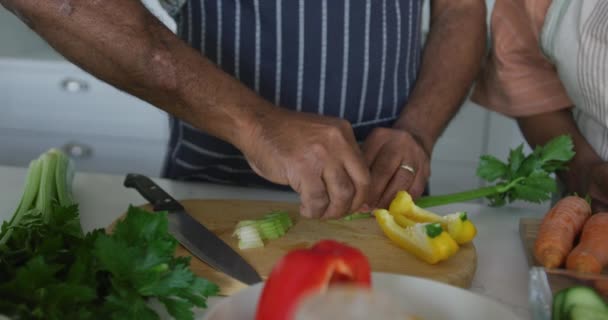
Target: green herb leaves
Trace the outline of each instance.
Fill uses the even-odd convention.
[[[493,182],[498,179],[505,181],[514,180],[521,177],[527,177],[536,172],[542,172],[550,174],[561,169],[565,169],[567,163],[574,155],[573,144],[570,136],[560,136],[548,142],[545,146],[537,146],[535,150],[526,157],[523,152],[523,145],[518,146],[517,148],[510,151],[508,163],[505,163],[492,156],[488,155],[482,156],[477,171],[477,175],[488,182]]]
[[[476,172],[479,177],[493,185],[477,189],[444,195],[422,197],[416,201],[416,205],[425,208],[486,197],[492,206],[500,206],[518,200],[540,203],[549,199],[552,193],[556,191],[556,183],[551,174],[559,170],[565,170],[569,161],[575,156],[573,142],[569,136],[559,136],[550,141],[544,146],[538,146],[533,152],[526,156],[523,151],[523,144],[510,151],[508,159],[506,163],[490,155],[482,155]]]
[[[573,143],[570,137],[565,135],[562,135],[550,141],[543,147],[536,147],[535,153],[540,156],[540,161],[545,165],[549,165],[552,161],[559,162],[566,162],[573,158],[574,154],[575,155]]]
[[[154,298],[165,306],[168,313],[176,319],[193,319],[193,306],[206,307],[206,297],[218,294],[218,287],[211,283],[194,275],[189,269],[189,258],[173,256],[178,242],[168,233],[167,213],[151,214],[139,208],[130,207],[126,218],[117,224],[113,234],[107,234],[101,229],[82,235],[76,206],[66,207],[52,206],[46,223],[41,213],[33,211],[24,214],[19,224],[11,227],[12,234],[6,245],[0,247],[0,313],[23,318],[46,319],[94,319],[101,318],[124,319],[158,319],[158,315],[148,304]],[[5,224],[2,230],[2,235],[10,228]]]
[[[555,171],[565,169],[568,161],[574,156],[573,144],[570,136],[560,136],[548,142],[545,146],[538,146],[533,152],[526,156],[523,151],[523,144],[510,151],[508,162],[504,163],[494,157],[486,155],[482,156],[477,171],[478,176],[489,182],[497,181],[500,188],[499,192],[487,196],[493,206],[500,206],[516,200],[521,200],[538,203],[548,200],[553,192],[557,190],[555,181],[551,176]]]
[[[133,295],[129,300],[136,300],[136,304],[144,303],[148,297],[155,297],[166,306],[168,312],[177,319],[193,319],[192,306],[206,307],[206,296],[217,294],[218,288],[214,285],[197,277],[188,269],[190,258],[173,258],[178,243],[168,232],[167,212],[151,214],[141,209],[130,207],[127,217],[117,225],[112,235],[100,235],[95,242],[95,255],[99,259],[102,269],[108,270],[112,274],[111,293],[124,299],[124,294]],[[119,312],[127,312],[128,308]]]
[[[490,155],[481,156],[479,165],[477,171],[477,175],[483,179],[489,182],[493,182],[498,179],[506,176],[509,171],[509,167],[504,163],[498,159]]]

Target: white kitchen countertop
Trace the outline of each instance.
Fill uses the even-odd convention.
[[[467,211],[471,220],[475,222],[478,229],[478,235],[474,241],[478,257],[478,265],[471,290],[494,299],[508,306],[523,319],[530,319],[528,308],[528,268],[522,245],[519,239],[518,231],[519,217],[540,217],[545,213],[534,209],[520,208],[513,205],[505,208],[492,208],[476,204],[463,203],[435,209],[440,213],[459,211]],[[125,212],[129,204],[138,205],[147,203],[135,190],[125,188],[122,184],[124,177],[104,174],[77,173],[73,185],[73,194],[80,207],[82,224],[85,231],[107,226],[120,215]],[[221,186],[211,184],[178,182],[162,179],[154,179],[160,186],[177,199],[199,198],[220,199],[247,199],[289,201],[297,201],[298,197],[295,193],[256,189]],[[21,196],[26,173],[26,169],[0,166],[0,221],[10,218]],[[212,305],[219,298],[209,300]]]

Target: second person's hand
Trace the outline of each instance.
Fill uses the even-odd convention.
[[[577,169],[584,174],[582,174],[578,182],[579,182],[577,186],[570,186],[570,191],[577,192],[582,196],[588,195],[591,199],[591,205],[594,213],[608,211],[608,162],[602,162]]]
[[[370,174],[354,136],[351,125],[342,119],[274,108],[272,112],[261,115],[241,145],[241,150],[256,173],[274,183],[291,186],[301,197],[301,215],[311,218],[337,218],[358,209],[366,200],[370,184]]]

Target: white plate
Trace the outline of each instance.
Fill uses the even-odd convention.
[[[490,299],[456,287],[421,278],[383,273],[372,273],[372,287],[376,290],[398,297],[405,309],[424,320],[466,319],[493,320],[512,320],[519,319],[514,313],[501,304]],[[253,320],[255,315],[256,307],[262,287],[261,283],[242,290],[232,296],[221,301],[213,306],[206,314],[205,320]]]

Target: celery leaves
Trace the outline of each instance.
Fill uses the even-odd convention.
[[[556,183],[552,175],[558,171],[567,169],[567,164],[575,155],[572,139],[565,135],[554,138],[543,146],[537,146],[532,152],[527,155],[523,153],[523,144],[514,149],[510,150],[508,161],[504,162],[490,155],[481,156],[477,171],[477,175],[487,182],[495,184],[486,187],[452,194],[423,197],[417,200],[416,204],[421,207],[430,207],[483,198],[487,198],[492,206],[502,206],[508,203],[519,200],[537,203],[549,200],[553,192],[557,191]]]

